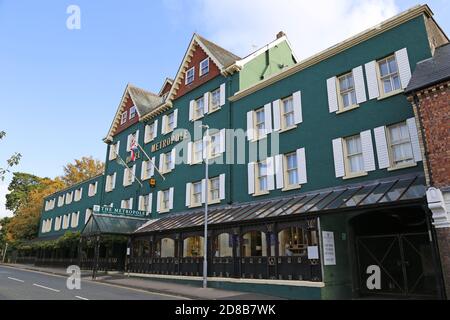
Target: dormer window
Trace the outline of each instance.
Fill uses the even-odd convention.
[[[130,120],[134,118],[135,117],[137,113],[135,105],[134,107],[133,105],[130,109],[129,118]]]
[[[190,68],[192,69],[187,70],[185,79],[185,83],[186,85],[190,84],[194,81],[195,71],[195,67]]]
[[[202,76],[208,73],[209,73],[209,58],[207,58],[200,62],[200,72],[199,76]]]
[[[124,124],[127,120],[127,113],[128,115],[127,111],[124,111],[121,116],[121,125]]]

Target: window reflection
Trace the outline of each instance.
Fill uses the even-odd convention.
[[[183,257],[199,257],[203,256],[203,248],[204,246],[203,237],[199,236],[192,236],[194,237],[189,237],[184,240],[183,245]]]
[[[298,227],[291,227],[278,232],[279,250],[279,256],[303,256],[307,255],[308,246],[318,246],[317,231],[315,230],[308,230]]]
[[[214,252],[214,257],[232,257],[233,255],[233,240],[232,235],[231,235],[227,233],[222,233],[216,237],[215,247]]]
[[[246,233],[243,237],[242,252],[242,256],[246,257],[250,257],[267,256],[267,244],[266,237],[265,233],[258,231],[253,231]]]
[[[155,254],[156,257],[174,257],[175,255],[175,241],[172,239],[168,238],[164,238],[157,242],[157,244]]]

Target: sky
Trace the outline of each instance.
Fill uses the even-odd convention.
[[[103,142],[126,86],[129,82],[153,92],[158,92],[166,77],[174,77],[194,31],[242,57],[272,41],[281,29],[286,33],[299,59],[306,58],[419,3],[411,0],[319,0],[311,1],[297,0],[192,0],[186,1],[166,0],[154,1],[136,0],[118,1],[96,0],[39,0],[0,0],[0,129],[8,133],[0,145],[0,167],[5,166],[6,160],[14,152],[20,152],[24,156],[14,171],[27,172],[43,177],[55,177],[61,174],[64,165],[85,155],[105,161],[106,146]],[[427,3],[435,13],[435,18],[446,33],[450,35],[450,0],[429,0]],[[70,15],[66,9],[71,5],[77,5],[81,11],[80,29],[68,29],[66,22]],[[10,175],[0,185],[0,218],[10,214],[4,206]]]

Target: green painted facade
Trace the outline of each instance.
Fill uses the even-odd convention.
[[[419,16],[354,46],[242,98],[232,102],[227,98],[278,72],[281,63],[292,67],[294,59],[286,42],[269,49],[269,61],[264,53],[245,65],[241,71],[229,76],[219,76],[173,101],[173,108],[148,121],[158,120],[158,137],[150,143],[144,144],[145,122],[140,122],[115,136],[113,143],[120,141],[120,155],[124,160],[129,154],[125,149],[128,135],[139,129],[139,142],[151,157],[155,156],[158,165],[160,152],[168,152],[174,147],[180,147],[185,143],[174,144],[154,153],[150,152],[150,146],[170,136],[161,134],[162,115],[178,110],[177,128],[187,129],[193,137],[195,124],[189,120],[189,102],[226,83],[226,103],[220,110],[204,116],[201,121],[213,128],[247,128],[246,115],[248,111],[257,109],[272,101],[292,95],[295,91],[301,91],[303,121],[294,129],[279,134],[280,144],[279,155],[305,147],[308,182],[299,189],[290,191],[272,190],[269,194],[256,197],[247,192],[247,164],[249,160],[249,148],[253,148],[255,143],[246,141],[246,164],[215,164],[210,166],[209,177],[225,174],[225,198],[220,204],[240,203],[296,194],[326,188],[402,175],[406,173],[423,172],[422,161],[414,167],[393,171],[379,168],[375,151],[376,170],[369,172],[366,176],[346,180],[335,177],[332,139],[349,136],[371,129],[403,121],[414,116],[411,105],[402,93],[383,99],[367,100],[356,109],[338,114],[329,112],[326,79],[340,75],[371,61],[383,58],[402,48],[407,48],[411,70],[419,61],[432,57],[423,15]],[[151,217],[155,218],[192,210],[185,206],[186,183],[201,180],[204,176],[204,165],[180,164],[162,180],[155,171],[156,188],[150,188],[147,180],[142,187],[136,182],[126,188],[122,186],[124,168],[114,160],[108,161],[109,145],[107,149],[105,175],[117,173],[116,186],[112,192],[105,193],[104,182],[105,176],[96,178],[99,183],[97,195],[89,199],[84,193],[80,202],[43,212],[41,220],[76,211],[81,212],[78,230],[82,230],[85,210],[95,204],[107,205],[113,203],[114,207],[120,207],[121,200],[133,197],[133,209],[138,210],[138,199],[139,195],[153,194]],[[349,259],[348,217],[344,214],[319,217],[321,230],[334,231],[335,237],[337,266],[323,266],[325,288],[280,289],[283,296],[293,296],[292,290],[300,290],[297,296],[315,299],[326,298],[347,298],[352,296],[352,273]],[[157,191],[166,189],[174,186],[174,204],[170,213],[160,214],[156,212]],[[141,158],[136,160],[136,177],[141,178],[141,163],[145,157],[141,152]],[[65,233],[50,231],[45,237],[59,235]],[[83,192],[87,193],[89,181],[83,184]],[[60,192],[48,198],[57,198]],[[376,145],[372,131],[373,147]],[[244,283],[241,289],[246,289]],[[367,96],[367,82],[365,87]]]

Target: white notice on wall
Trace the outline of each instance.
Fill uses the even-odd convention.
[[[323,249],[324,261],[324,265],[336,265],[335,245],[334,238],[334,232],[324,231],[322,232],[323,242]]]
[[[308,259],[312,260],[313,259],[319,259],[319,257],[318,246],[308,246]]]

